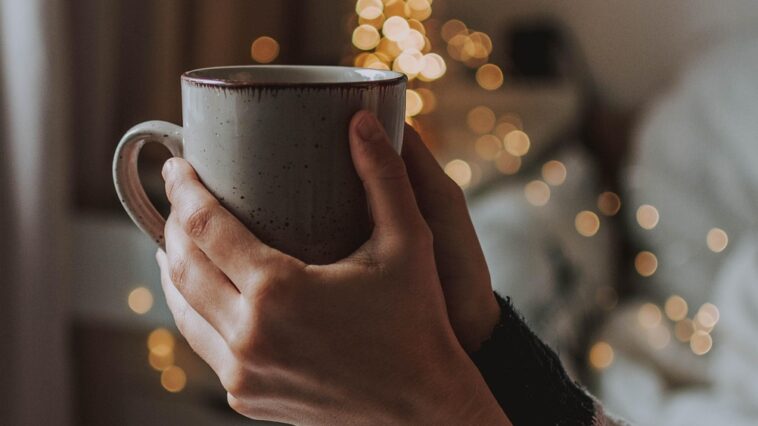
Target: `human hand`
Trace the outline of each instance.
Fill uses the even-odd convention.
[[[402,153],[419,208],[434,237],[434,251],[438,274],[443,288],[449,319],[461,345],[469,352],[474,352],[489,338],[500,316],[500,308],[492,292],[490,274],[480,244],[469,215],[464,195],[460,187],[448,177],[428,150],[419,136],[410,126],[406,126]]]
[[[165,230],[167,251],[157,253],[164,291],[178,328],[190,345],[215,371],[228,393],[229,404],[240,413],[252,418],[303,424],[510,424],[451,330],[435,264],[432,235],[419,210],[401,158],[392,149],[376,118],[367,113],[358,113],[351,124],[350,141],[355,168],[364,183],[375,226],[370,240],[349,257],[332,265],[307,265],[260,242],[205,189],[188,163],[180,159],[169,160],[164,169],[167,193],[173,208]]]

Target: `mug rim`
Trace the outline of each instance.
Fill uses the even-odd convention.
[[[200,86],[227,88],[299,87],[372,87],[396,84],[407,80],[406,75],[395,71],[366,68],[342,66],[302,65],[236,65],[232,66],[220,66],[199,68],[184,72],[181,77],[181,81]],[[374,72],[384,77],[374,80],[365,80],[330,82],[288,82],[266,81],[247,81],[197,76],[204,71],[225,70],[237,69],[241,70],[248,69],[267,69],[298,70],[314,69],[339,71],[354,70],[364,70]]]

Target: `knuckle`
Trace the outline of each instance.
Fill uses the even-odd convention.
[[[384,159],[378,163],[376,175],[378,179],[385,180],[401,180],[407,178],[407,170],[403,161],[398,157],[395,158],[391,157]]]
[[[246,415],[246,408],[244,404],[241,400],[234,397],[233,393],[229,392],[227,394],[227,402],[230,407],[236,412],[243,415]]]
[[[287,301],[290,297],[295,284],[299,279],[296,269],[291,267],[285,262],[272,262],[267,265],[267,267],[255,272],[252,282],[251,288],[252,288],[251,300],[253,304],[257,308],[274,305],[278,305]]]
[[[275,328],[272,324],[278,319],[268,317],[266,312],[261,312],[257,309],[254,315],[246,315],[242,323],[232,335],[228,343],[230,349],[236,358],[243,365],[254,365],[258,367],[264,367],[278,365],[277,359],[287,355],[277,353],[274,342]]]
[[[234,355],[240,360],[246,362],[252,361],[257,364],[262,356],[263,351],[262,349],[265,342],[265,334],[259,320],[259,314],[253,315],[248,314],[243,318],[247,318],[232,334],[229,341],[229,347]]]
[[[416,258],[417,256],[424,255],[433,250],[434,238],[429,226],[421,219],[419,222],[411,227],[396,238],[394,251],[402,258]]]
[[[175,258],[171,263],[169,269],[169,275],[171,280],[176,287],[181,287],[185,285],[187,273],[187,261],[183,258]]]
[[[279,298],[279,294],[282,290],[283,286],[281,282],[280,273],[275,271],[260,271],[255,274],[251,288],[250,301],[258,309],[265,309],[273,304],[278,303]]]
[[[192,238],[198,238],[203,236],[209,228],[215,212],[215,204],[210,202],[206,202],[189,209],[181,222],[185,233]]]
[[[249,387],[250,380],[248,380],[246,370],[238,364],[234,364],[221,379],[222,385],[229,395],[233,396],[235,401],[238,402],[240,401],[236,398],[244,395],[248,395],[250,390]]]
[[[231,350],[238,358],[245,359],[252,353],[253,345],[253,340],[251,337],[251,332],[255,327],[240,327],[230,336],[228,343]]]

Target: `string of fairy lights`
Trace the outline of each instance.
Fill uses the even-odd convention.
[[[356,0],[351,41],[355,51],[348,60],[353,66],[401,72],[408,77],[409,85],[406,95],[406,119],[411,125],[418,126],[418,120],[436,110],[438,102],[432,84],[447,74],[449,64],[476,70],[474,74],[475,83],[483,90],[492,91],[501,89],[505,76],[499,66],[490,62],[493,45],[491,38],[484,32],[473,30],[460,20],[452,19],[442,23],[432,18],[432,0]],[[652,302],[643,303],[637,311],[636,325],[644,331],[651,348],[659,350],[669,345],[673,339],[687,345],[694,355],[705,355],[712,349],[713,341],[711,334],[719,320],[719,310],[713,303],[705,303],[693,311],[682,296],[673,294],[660,306]],[[523,158],[529,154],[531,142],[519,116],[513,113],[496,114],[489,106],[479,105],[469,110],[465,118],[467,127],[477,138],[471,147],[476,156],[504,175],[516,175],[521,169]],[[181,392],[187,384],[187,374],[175,361],[176,337],[166,328],[156,328],[149,333],[147,340],[147,364],[160,374],[160,384],[167,392]],[[524,185],[523,192],[526,201],[536,209],[550,205],[551,194],[566,181],[569,171],[562,161],[550,160],[542,165],[539,178],[531,180]],[[606,191],[599,194],[594,207],[577,213],[574,220],[575,231],[582,237],[591,238],[598,234],[602,223],[601,217],[611,217],[621,213],[622,201],[617,193]],[[474,184],[479,165],[457,158],[444,163],[444,171],[464,189]],[[251,43],[250,55],[255,62],[263,64],[274,62],[280,56],[279,42],[270,36],[260,36]],[[609,342],[600,340],[591,345],[587,358],[589,365],[598,371],[608,368],[614,361],[614,349]],[[128,294],[128,306],[136,315],[144,315],[153,308],[154,298],[148,287],[138,286]],[[634,268],[643,280],[654,276],[658,268],[658,258],[650,250],[642,250],[634,257]],[[659,210],[651,204],[642,204],[635,211],[636,224],[645,231],[654,232],[660,220]],[[708,249],[715,254],[722,253],[728,246],[728,234],[722,229],[714,226],[703,239]],[[595,300],[599,307],[606,310],[616,309],[618,296],[613,286],[605,285],[596,290]],[[446,49],[435,51],[434,45],[443,44]]]
[[[432,17],[432,2],[425,0],[358,0],[356,4],[357,23],[352,36],[353,45],[359,51],[352,60],[355,66],[393,70],[405,73],[409,80],[406,116],[412,125],[417,124],[413,118],[435,111],[424,104],[437,105],[431,83],[445,76],[448,63],[456,62],[466,67],[476,68],[475,79],[479,87],[485,90],[497,90],[503,85],[503,70],[488,61],[494,45],[487,34],[469,29],[464,22],[453,18],[440,26]],[[705,303],[689,316],[689,306],[682,296],[673,294],[660,306],[648,301],[639,308],[637,322],[647,335],[650,346],[655,349],[662,349],[670,344],[672,335],[680,342],[688,344],[693,354],[704,355],[711,350],[713,343],[711,333],[719,319],[719,310],[713,303]],[[531,142],[519,117],[512,113],[497,115],[489,106],[479,105],[468,111],[465,124],[477,137],[472,149],[479,158],[491,164],[502,174],[513,175],[520,171],[523,158],[530,152]],[[541,178],[528,181],[524,187],[525,200],[536,208],[548,205],[552,191],[566,181],[568,170],[560,160],[549,160],[541,168]],[[574,222],[576,233],[589,239],[599,233],[602,216],[611,217],[621,212],[622,202],[618,194],[605,190],[598,195],[595,208],[577,212]],[[473,185],[477,166],[457,157],[444,164],[445,172],[463,188]],[[601,370],[613,364],[614,350],[608,342],[597,341],[588,351],[588,361],[593,368]],[[658,269],[658,258],[652,251],[642,250],[634,257],[634,268],[642,279],[652,277]],[[635,216],[638,226],[647,231],[653,231],[661,219],[656,207],[644,203],[637,208]],[[705,238],[708,249],[714,253],[721,253],[728,246],[728,236],[722,228],[712,228]],[[601,286],[596,295],[597,303],[604,309],[616,308],[618,296],[612,286]],[[442,40],[446,45],[447,58],[433,51],[432,43]],[[436,35],[432,28],[440,28]]]

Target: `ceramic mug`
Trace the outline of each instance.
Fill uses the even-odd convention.
[[[163,144],[174,156],[185,158],[195,169],[200,179],[214,196],[262,241],[308,263],[329,263],[347,256],[369,238],[372,226],[363,187],[355,171],[349,150],[348,127],[352,116],[359,110],[373,111],[384,126],[395,149],[400,153],[404,121],[406,76],[391,71],[327,66],[237,66],[200,69],[187,72],[181,76],[183,127],[160,121],[145,122],[130,129],[121,140],[115,154],[113,166],[114,181],[119,198],[132,220],[160,246],[164,247],[164,219],[150,202],[139,180],[137,162],[140,149],[146,142]]]

